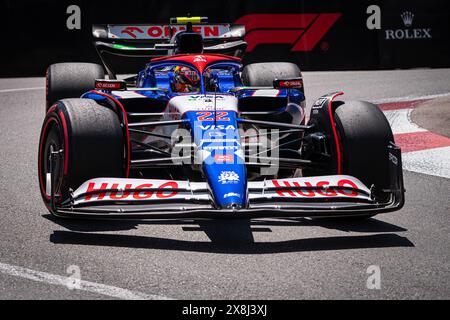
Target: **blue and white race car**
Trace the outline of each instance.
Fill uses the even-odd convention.
[[[357,101],[335,101],[340,92],[324,95],[313,104],[309,116],[305,114],[305,99],[303,81],[298,65],[285,62],[242,64],[241,59],[246,47],[243,27],[224,24],[213,25],[205,23],[205,17],[173,18],[169,25],[94,25],[93,33],[103,66],[89,63],[62,63],[51,65],[47,72],[47,108],[39,143],[39,185],[44,202],[52,213],[61,217],[119,218],[314,217],[365,217],[399,209],[405,204],[400,149],[395,145],[391,129],[383,113],[372,103]],[[116,72],[135,59],[146,60],[145,67],[122,79],[117,79]]]

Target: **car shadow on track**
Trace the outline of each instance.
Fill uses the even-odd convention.
[[[241,254],[264,254],[288,252],[318,251],[352,249],[398,247],[414,247],[413,243],[408,239],[392,232],[402,232],[406,229],[378,220],[372,219],[356,223],[299,219],[273,220],[249,220],[245,219],[233,220],[204,220],[200,221],[184,220],[132,221],[84,221],[55,219],[47,216],[51,220],[70,231],[56,230],[50,236],[51,243],[150,249],[218,253]],[[271,226],[276,227],[287,227],[316,226],[348,232],[375,233],[359,235],[319,237],[281,241],[262,241],[255,242],[253,235],[256,232],[272,232]],[[210,241],[191,241],[134,235],[118,234],[92,233],[98,231],[114,231],[135,229],[139,224],[160,225],[181,225],[184,232],[199,231],[205,232]]]

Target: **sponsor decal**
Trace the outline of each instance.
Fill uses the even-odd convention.
[[[173,35],[181,31],[186,31],[186,25],[173,25],[169,28],[169,25],[126,25],[128,26],[120,25],[108,25],[109,30],[108,34],[109,38],[134,39],[169,39],[171,36],[171,27]],[[193,25],[193,31],[201,34],[205,38],[212,38],[224,36],[230,31],[229,24],[217,24],[215,25]],[[200,60],[202,56],[198,56]]]
[[[219,145],[217,146],[206,146],[201,149],[206,150],[238,150],[241,148],[238,146],[233,146],[223,145]]]
[[[96,89],[105,90],[121,90],[126,89],[126,85],[124,81],[104,80],[96,80],[95,83],[95,87]]]
[[[236,130],[235,126],[231,125],[204,125],[202,124],[198,126],[198,127],[203,130]]]
[[[396,156],[395,156],[391,153],[389,153],[389,159],[392,163],[396,165],[398,164],[398,160]]]
[[[206,63],[207,61],[206,57],[202,55],[198,55],[194,57],[193,62],[202,62]]]
[[[111,83],[100,82],[96,83],[96,88],[99,89],[120,89],[120,84],[116,83]]]
[[[432,39],[432,28],[410,28],[412,27],[415,15],[409,11],[405,11],[400,14],[401,20],[405,28],[389,29],[385,30],[385,40],[407,40],[428,39]]]
[[[226,133],[223,132],[218,130],[214,130],[212,131],[208,131],[206,134],[207,136],[212,137],[217,137],[215,138],[219,137],[220,138],[226,136]]]
[[[226,194],[222,197],[225,199],[231,197],[241,197],[241,195],[237,193],[231,192]]]
[[[239,176],[236,172],[232,171],[221,171],[221,172],[218,178],[218,182],[222,183],[223,184],[238,183],[239,181]]]
[[[337,188],[330,187],[330,181],[322,180],[324,181],[319,181],[314,184],[312,182],[306,181],[299,182],[299,181],[276,180],[272,180],[273,187],[323,187],[323,190],[306,190],[294,189],[276,190],[276,195],[283,197],[309,197],[311,198],[319,196],[332,197],[342,196],[347,197],[356,197],[360,194],[355,190],[344,190]],[[350,179],[341,179],[336,182],[337,187],[348,187],[356,189],[359,189],[358,185]]]
[[[217,154],[214,157],[215,162],[218,163],[232,163],[234,162],[234,158],[232,154],[223,155]]]
[[[320,41],[342,15],[341,13],[323,13],[319,14],[315,13],[297,13],[293,14],[252,14],[246,15],[238,19],[235,24],[244,24],[246,29],[246,34],[245,39],[248,44],[247,52],[253,51],[257,46],[265,44],[287,44],[292,45],[291,50],[295,52],[302,51],[312,51]]]
[[[224,111],[214,112],[210,111],[200,111],[196,113],[197,117],[197,121],[214,121],[214,117],[213,114],[215,113],[215,120],[218,121],[230,121],[230,119],[228,116],[228,112]]]
[[[240,145],[239,141],[236,139],[220,139],[214,138],[216,139],[203,139],[200,141],[200,145],[203,145],[205,143],[236,143]]]
[[[198,146],[204,150],[239,150],[241,146],[241,145],[238,139],[232,138],[229,139],[225,138],[225,139],[218,137],[220,138],[206,139],[201,139]]]
[[[414,16],[414,14],[408,11],[406,11],[401,14],[401,17],[405,26],[406,27],[410,27],[412,24]]]
[[[189,98],[189,100],[195,101],[194,100],[202,99],[206,102],[210,102],[214,101],[211,99],[221,100],[226,98],[222,95],[215,95],[217,96],[211,95],[190,95]]]
[[[323,107],[328,100],[328,97],[322,97],[324,98],[319,98],[319,99],[315,101],[312,107],[312,109],[319,109]]]
[[[143,34],[144,32],[141,28],[133,26],[128,26],[130,27],[126,27],[119,33],[129,35],[131,38],[136,39],[138,33]]]
[[[119,183],[112,183],[104,182],[99,185],[94,182],[90,182],[87,187],[85,192],[87,193],[95,191],[100,191],[110,189],[121,189],[124,191],[108,192],[101,192],[85,196],[84,201],[97,200],[122,200],[129,199],[127,200],[162,199],[172,198],[177,195],[178,192],[170,189],[178,189],[178,183],[174,181],[168,181],[157,185],[151,183],[147,183],[136,185],[129,183],[126,184],[124,188],[119,188]],[[148,188],[161,189],[157,191],[134,191],[136,192],[125,191],[128,189],[145,189]]]
[[[301,88],[303,85],[302,80],[282,80],[277,84],[282,88]]]

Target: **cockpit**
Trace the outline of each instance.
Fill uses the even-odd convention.
[[[240,85],[238,71],[239,70],[231,66],[223,65],[213,66],[206,68],[201,76],[199,72],[196,68],[185,65],[175,65],[165,66],[154,70],[156,78],[160,80],[164,78],[168,80],[168,86],[172,92],[177,93],[221,92],[226,92],[230,89]],[[202,90],[202,86],[204,86],[204,90]]]

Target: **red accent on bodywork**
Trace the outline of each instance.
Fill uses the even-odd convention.
[[[296,190],[297,193],[302,196],[309,197],[315,197],[315,192],[312,190],[306,190],[305,192],[301,190]],[[312,187],[311,183],[309,182],[305,182],[305,186],[308,187]],[[296,187],[300,187],[300,184],[297,182],[293,182],[293,185]]]
[[[337,182],[337,190],[334,188],[330,188],[323,190],[311,190],[313,189],[303,191],[299,189],[295,191],[294,188],[300,188],[301,186],[299,182],[295,181],[291,182],[287,181],[282,181],[286,187],[293,187],[292,191],[291,189],[276,190],[277,195],[282,196],[286,196],[286,194],[292,197],[298,197],[297,194],[301,196],[308,197],[315,197],[319,195],[331,197],[335,197],[339,195],[338,194],[349,197],[354,197],[358,196],[358,191],[357,193],[358,186],[352,181],[348,179],[342,179]],[[331,182],[324,180],[326,181],[320,181],[316,183],[315,187],[322,187],[329,186]],[[278,180],[271,180],[275,188],[281,188]],[[313,186],[311,182],[305,181],[304,183],[305,187],[312,188]],[[339,188],[350,187],[357,190],[343,190]],[[294,191],[297,193],[295,195]]]
[[[123,199],[127,198],[130,194],[130,192],[121,192],[123,193],[119,196],[116,194],[119,192],[111,192],[109,197],[112,199],[117,200]],[[130,189],[132,188],[132,184],[126,184],[125,187],[125,189]],[[116,189],[118,188],[118,184],[116,183],[112,185],[111,189]]]
[[[86,193],[92,192],[96,191],[95,192],[102,190],[106,190],[108,186],[108,183],[102,183],[100,187],[101,188],[95,188],[95,184],[94,182],[90,182],[87,188]],[[86,201],[91,199],[94,195],[99,200],[103,199],[105,197],[106,193],[97,193],[99,194],[87,195],[85,198]]]
[[[152,62],[163,61],[174,62],[178,61],[190,64],[194,66],[198,69],[201,74],[207,66],[220,61],[228,61],[239,62],[242,60],[236,57],[219,54],[181,54],[179,55],[167,56],[155,58],[151,59]]]
[[[276,193],[280,196],[284,196],[284,193],[288,193],[290,196],[295,197],[295,195],[292,190],[277,190]],[[274,186],[278,188],[281,187],[277,180],[272,180],[272,182],[274,185]],[[285,186],[288,187],[290,187],[291,186],[289,182],[287,181],[283,181]]]
[[[124,90],[126,89],[126,85],[125,82],[121,81],[107,80],[109,81],[101,80],[96,80],[95,83],[95,87],[96,89],[105,90]]]
[[[348,179],[343,179],[338,182],[338,186],[340,187],[344,187],[348,186],[355,189],[358,189],[358,186],[352,181]],[[347,193],[347,191],[338,189],[338,192],[342,194],[350,197],[354,197],[358,195],[358,193],[357,192],[353,190],[349,191],[351,193]]]
[[[47,113],[48,114],[56,110],[57,104],[52,105],[48,110]]]
[[[154,192],[142,192],[143,194],[142,196],[141,193],[137,191],[133,194],[133,198],[136,199],[147,199],[152,197],[153,193]],[[151,184],[144,184],[137,186],[136,189],[152,188],[154,186]]]
[[[143,33],[145,32],[140,28],[135,26],[129,26],[122,30],[121,33],[124,33],[129,35],[133,38],[136,39],[137,37],[134,33],[134,32]]]
[[[89,92],[91,92],[105,97],[110,99],[121,109],[122,113],[122,118],[123,118],[126,142],[127,155],[126,164],[126,168],[125,177],[129,177],[130,168],[131,164],[131,152],[130,139],[128,125],[128,121],[126,111],[125,109],[119,100],[110,95],[99,91],[93,90]]]
[[[105,190],[118,189],[121,184],[114,182],[109,186],[109,182],[102,182],[96,185],[96,182],[89,182],[83,194],[87,194],[84,197],[84,201],[97,200],[124,200],[132,197],[137,200],[153,198],[164,199],[171,198],[177,195],[179,186],[176,181],[167,181],[154,188],[157,189],[156,193],[152,191],[138,191],[147,188],[152,188],[154,184],[146,183],[140,185],[134,186],[130,183],[125,184],[125,186],[120,188],[122,191],[107,191]],[[130,190],[135,189],[133,193]],[[92,194],[88,194],[91,192],[96,192]]]
[[[332,104],[333,101],[336,97],[344,94],[343,92],[339,92],[331,96],[328,103],[328,111],[332,130],[335,143],[336,147],[337,163],[337,174],[340,175],[342,174],[342,162],[341,147],[339,139],[337,132],[335,123],[333,115]]]
[[[170,198],[178,194],[178,192],[176,191],[170,191],[170,189],[176,189],[178,188],[178,184],[174,181],[171,181],[164,183],[157,188],[162,189],[156,193],[156,197],[160,199]],[[166,189],[170,192],[169,194],[165,194],[164,188],[165,189]]]
[[[321,195],[326,196],[337,196],[337,194],[335,190],[331,188],[329,188],[324,191],[320,190],[316,191]],[[330,183],[327,181],[321,181],[317,183],[317,187],[324,187],[329,185]]]

